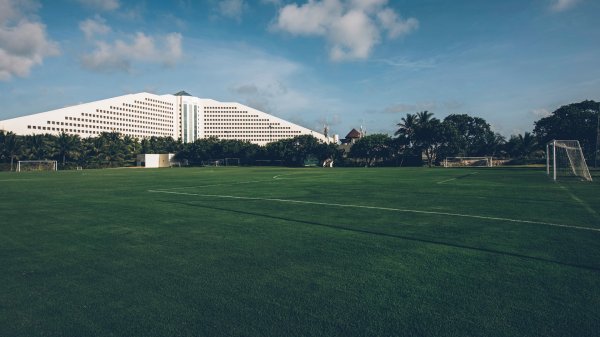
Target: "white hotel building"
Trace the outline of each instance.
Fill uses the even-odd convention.
[[[183,91],[176,94],[158,95],[147,93],[130,94],[73,106],[16,118],[0,121],[0,130],[11,131],[19,135],[38,134],[58,134],[62,132],[84,138],[97,136],[103,132],[114,132],[140,139],[153,136],[180,139],[185,143],[193,142],[197,139],[213,137],[220,139],[233,139],[251,142],[262,146],[270,142],[302,135],[311,135],[325,142],[334,141],[322,134],[241,104],[232,102],[220,102],[210,99],[197,98]]]

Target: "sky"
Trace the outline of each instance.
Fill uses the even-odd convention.
[[[344,136],[352,129],[361,127],[369,133],[394,133],[405,114],[428,110],[441,119],[450,114],[466,114],[484,118],[494,130],[505,136],[531,131],[535,122],[561,106],[589,99],[600,101],[600,0],[394,0],[311,0],[294,1],[278,0],[136,1],[114,0],[0,0],[0,120],[6,119],[136,92],[171,94],[183,89],[194,96],[228,102],[239,102],[317,131],[328,125],[330,134]]]

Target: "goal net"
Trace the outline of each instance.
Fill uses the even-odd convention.
[[[213,159],[209,160],[203,161],[201,163],[202,166],[223,166],[225,161],[223,160],[225,159],[220,159],[212,160]]]
[[[443,167],[493,167],[493,157],[447,157],[443,162]]]
[[[240,159],[238,158],[225,158],[224,162],[225,164],[225,166],[240,166]]]
[[[18,161],[17,166],[17,172],[30,171],[57,171],[57,161],[53,160],[30,160],[28,161]]]
[[[588,168],[580,145],[577,140],[555,140],[548,143],[546,147],[547,157],[547,174],[552,176],[555,181],[560,177],[577,177],[589,181],[593,181]]]

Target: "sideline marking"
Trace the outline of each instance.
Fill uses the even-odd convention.
[[[460,176],[445,180],[436,183],[439,184],[443,184],[443,183],[459,179],[460,178],[464,178],[473,175],[478,174],[478,172],[474,172],[472,173]]]
[[[583,207],[591,215],[597,220],[600,220],[600,217],[596,211],[592,208],[584,201],[578,197],[569,189],[565,186],[559,183],[559,187],[563,190],[567,192],[571,198]]]
[[[509,218],[493,217],[455,213],[407,209],[390,208],[385,207],[358,205],[306,201],[286,199],[270,198],[248,197],[221,195],[191,193],[157,190],[147,190],[151,193],[161,193],[182,195],[217,198],[230,199],[279,202],[288,203],[304,204],[351,208],[357,208],[399,212],[423,214],[441,215],[488,220],[532,224],[566,228],[598,232],[600,232],[600,228],[595,228],[560,224],[537,221],[512,219]]]
[[[13,179],[6,179],[0,180],[0,182],[15,181],[24,181],[39,180],[39,179],[26,178],[18,179],[20,178],[15,178]]]
[[[232,183],[215,184],[205,185],[191,186],[183,187],[167,188],[154,190],[157,191],[167,191],[180,189],[201,188],[207,187],[224,186],[231,186],[243,184],[257,183],[262,182],[268,182],[272,180],[257,180],[255,181],[247,181]]]
[[[237,185],[246,184],[266,182],[271,182],[274,180],[297,179],[295,178],[280,178],[284,176],[296,175],[300,173],[291,173],[289,174],[284,174],[276,175],[272,177],[273,180],[262,180],[245,181],[230,183],[213,184],[205,185],[201,185],[181,187],[167,188],[156,189],[155,191],[166,191],[183,189],[200,188],[210,187],[223,186],[233,186]]]

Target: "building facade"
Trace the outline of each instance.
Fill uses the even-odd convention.
[[[83,138],[94,137],[104,132],[114,132],[140,139],[154,136],[180,139],[185,143],[193,142],[197,139],[213,137],[220,139],[232,139],[246,141],[260,145],[264,145],[270,142],[302,135],[312,135],[322,141],[329,142],[334,140],[322,134],[236,102],[220,102],[215,100],[199,98],[182,91],[176,94],[158,95],[147,93],[130,94],[54,110],[16,118],[0,121],[0,130],[11,131],[19,135],[38,134],[59,134],[63,132],[67,134],[78,135]]]

